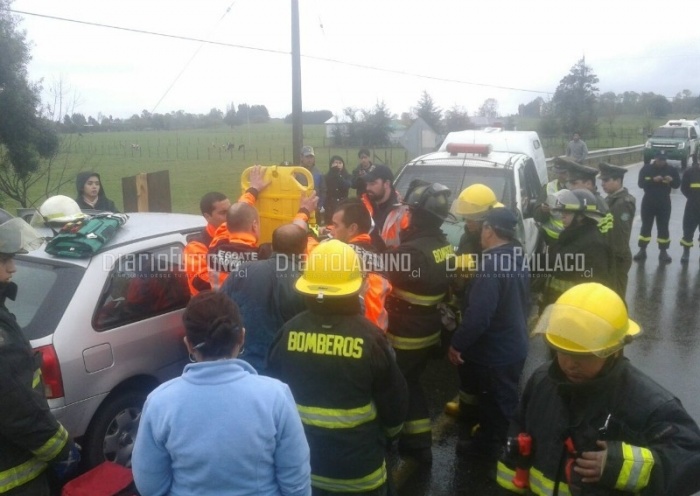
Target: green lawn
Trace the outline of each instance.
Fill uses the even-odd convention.
[[[240,174],[245,168],[258,163],[265,165],[279,164],[283,160],[292,161],[292,125],[278,122],[239,127],[204,130],[88,133],[65,135],[61,152],[55,161],[54,170],[63,170],[64,177],[73,179],[79,171],[95,171],[100,173],[107,194],[121,209],[123,205],[121,179],[138,173],[169,170],[173,212],[199,213],[199,200],[204,193],[214,190],[220,191],[235,199],[240,193]],[[319,168],[325,173],[328,169],[328,162],[331,156],[337,154],[345,158],[349,171],[356,166],[358,148],[333,148],[326,146],[324,125],[305,125],[304,130],[304,143],[314,147]],[[386,163],[396,170],[408,159],[403,148],[374,149],[375,161]],[[76,197],[75,183],[71,181],[60,188],[59,193]],[[31,199],[42,199],[44,187],[32,188]],[[18,206],[9,200],[6,205],[11,211]],[[227,143],[233,143],[233,149],[226,150]]]

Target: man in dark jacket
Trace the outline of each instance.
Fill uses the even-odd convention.
[[[267,356],[275,335],[286,322],[306,308],[302,296],[294,290],[294,285],[301,274],[302,254],[306,251],[307,235],[303,229],[293,223],[277,227],[272,236],[272,255],[270,259],[247,262],[240,265],[232,277],[227,278],[221,290],[238,304],[246,329],[246,338],[245,349],[240,356],[254,367],[259,374],[267,375]]]
[[[676,189],[682,184],[677,169],[667,163],[664,151],[658,151],[652,164],[642,166],[639,173],[638,186],[644,190],[641,206],[641,214],[642,224],[638,240],[639,251],[634,255],[633,260],[642,261],[647,258],[646,249],[651,240],[652,227],[655,219],[657,226],[657,240],[659,248],[659,262],[669,264],[672,260],[666,251],[670,245],[669,223],[671,212],[671,203],[670,194],[672,189]]]
[[[356,168],[352,172],[352,178],[351,187],[356,190],[356,196],[361,197],[366,191],[366,181],[364,177],[370,170],[373,165],[370,156],[370,151],[364,148],[359,150],[358,154],[359,162]]]
[[[16,253],[27,253],[26,249],[35,249],[41,245],[41,239],[22,219],[9,219],[0,226],[0,484],[0,495],[49,496],[49,479],[46,468],[51,467],[53,475],[63,478],[75,468],[80,459],[79,451],[66,430],[52,415],[45,397],[41,372],[42,356],[34,351],[19,326],[14,316],[5,305],[6,297],[13,301],[17,294],[17,285],[10,280],[16,269],[13,258]]]
[[[683,220],[683,237],[681,241],[683,252],[681,263],[688,264],[690,253],[690,249],[693,245],[693,237],[696,229],[700,228],[700,165],[696,160],[690,168],[684,172],[681,183],[681,191],[687,200],[684,211]]]
[[[304,295],[308,310],[291,319],[279,332],[270,352],[268,373],[289,385],[293,393],[311,451],[311,481],[314,496],[342,494],[385,494],[389,480],[385,457],[386,439],[397,435],[405,418],[407,397],[406,386],[386,338],[379,329],[362,316],[358,294],[362,285],[361,261],[351,247],[337,239],[320,244],[309,256],[308,264],[301,278],[297,280],[296,289]]]
[[[387,256],[407,263],[388,263],[384,273],[394,287],[386,300],[386,308],[389,315],[388,337],[396,353],[397,361],[409,387],[409,412],[399,443],[399,450],[402,455],[411,457],[426,465],[432,462],[432,437],[428,407],[420,380],[429,360],[439,349],[441,334],[441,315],[438,305],[445,300],[449,285],[447,274],[447,260],[454,252],[452,245],[448,242],[440,228],[448,215],[450,190],[442,184],[414,180],[410,183],[405,199],[410,215],[410,225],[400,235],[401,244],[397,248],[387,251]]]
[[[544,335],[544,340],[556,354],[555,360],[537,369],[528,381],[509,433],[510,444],[505,457],[498,463],[497,480],[502,487],[521,494],[529,488],[532,494],[610,495],[635,494],[649,496],[667,495],[688,496],[700,490],[700,430],[678,399],[630,363],[622,354],[622,348],[640,333],[640,327],[628,317],[625,304],[615,292],[597,283],[585,283],[568,290],[542,315],[535,332]],[[530,438],[533,449],[526,463],[518,463],[518,437],[524,443]],[[516,466],[522,472],[515,478]]]
[[[76,177],[76,184],[77,194],[76,201],[81,209],[104,211],[113,212],[118,212],[113,201],[107,198],[99,173],[94,172],[80,172]]]
[[[477,391],[479,428],[473,438],[458,442],[458,452],[467,455],[496,459],[506,439],[507,430],[518,403],[518,383],[524,365],[528,347],[527,324],[530,303],[529,290],[529,273],[524,260],[522,247],[515,239],[517,219],[511,211],[503,207],[492,209],[485,214],[481,234],[481,241],[484,251],[478,258],[478,272],[473,280],[463,314],[463,319],[453,336],[448,356],[453,365],[463,367],[465,376],[473,383],[471,390]]]
[[[329,164],[329,170],[325,177],[326,193],[326,197],[323,204],[325,209],[325,224],[330,226],[333,214],[337,205],[342,201],[348,198],[348,194],[351,184],[351,178],[350,173],[346,170],[344,161],[342,157],[336,155],[331,157]]]
[[[599,164],[600,176],[602,187],[608,196],[605,199],[609,207],[609,212],[613,217],[613,227],[608,233],[614,264],[614,285],[610,287],[615,290],[621,298],[625,300],[628,277],[628,273],[632,263],[632,255],[630,247],[631,230],[636,210],[636,200],[623,185],[623,179],[627,169],[623,167],[615,166],[604,162]]]

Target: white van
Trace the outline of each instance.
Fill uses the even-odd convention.
[[[396,177],[395,188],[404,196],[412,179],[420,179],[430,182],[438,182],[451,189],[451,200],[456,199],[463,189],[473,184],[480,183],[489,186],[495,193],[500,202],[513,211],[519,217],[518,236],[528,254],[542,250],[542,242],[538,226],[533,216],[534,210],[542,191],[548,180],[545,157],[537,132],[499,131],[462,131],[449,133],[438,151],[417,157],[403,166]],[[463,222],[453,223],[447,222],[442,226],[452,244],[457,245],[463,230]]]

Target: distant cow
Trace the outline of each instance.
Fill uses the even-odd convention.
[[[134,150],[139,150],[140,152],[140,145],[138,144],[132,143],[131,145],[131,149]]]
[[[221,146],[222,150],[227,151],[231,151],[235,149],[235,146],[233,142],[229,142],[226,144],[224,144]]]
[[[245,146],[244,144],[240,144],[238,147],[238,151],[245,151]]]

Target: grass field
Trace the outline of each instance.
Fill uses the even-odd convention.
[[[121,178],[144,172],[169,171],[173,212],[198,213],[199,198],[208,191],[218,190],[234,198],[240,193],[240,175],[243,169],[256,163],[266,165],[277,164],[284,160],[292,161],[292,125],[280,122],[211,130],[123,132],[113,133],[88,133],[65,135],[61,152],[55,161],[54,170],[60,170],[67,181],[58,192],[75,198],[76,192],[73,179],[79,171],[92,170],[101,174],[106,192],[119,208],[123,207]],[[599,120],[598,137],[582,136],[590,149],[609,148],[642,144],[646,138],[643,129],[663,124],[672,117],[650,121],[640,116],[618,116],[611,125],[603,119]],[[314,147],[318,166],[325,173],[328,169],[328,161],[331,156],[337,154],[345,158],[349,171],[357,165],[357,148],[332,148],[326,146],[324,125],[305,125],[304,130],[304,143]],[[386,163],[396,171],[409,158],[403,148],[374,149],[375,162]],[[547,157],[562,154],[568,141],[564,136],[552,138],[541,136]],[[538,130],[538,120],[517,117],[516,123],[518,130]],[[44,197],[44,185],[38,185],[31,190],[30,198],[39,204]],[[6,207],[11,210],[19,206],[8,200]],[[227,149],[229,142],[234,145]]]
[[[118,133],[88,133],[65,135],[61,152],[55,161],[54,169],[65,169],[63,177],[72,178],[80,171],[96,171],[101,175],[106,193],[122,209],[121,178],[144,172],[169,171],[173,212],[199,213],[199,198],[208,191],[218,190],[234,198],[240,194],[240,174],[245,168],[257,163],[265,165],[279,164],[283,160],[292,161],[292,126],[284,123],[270,123],[241,127],[210,130],[122,132]],[[349,171],[356,166],[358,148],[345,149],[325,147],[325,129],[323,125],[306,125],[304,129],[304,143],[315,147],[317,164],[322,172],[327,172],[330,157],[337,154],[344,157]],[[386,163],[396,169],[408,159],[403,148],[374,149],[375,161]],[[74,181],[60,187],[58,193],[76,197]],[[34,187],[30,198],[43,199],[43,188]],[[8,201],[6,206],[12,210],[18,206]],[[227,150],[228,143],[234,146]]]

